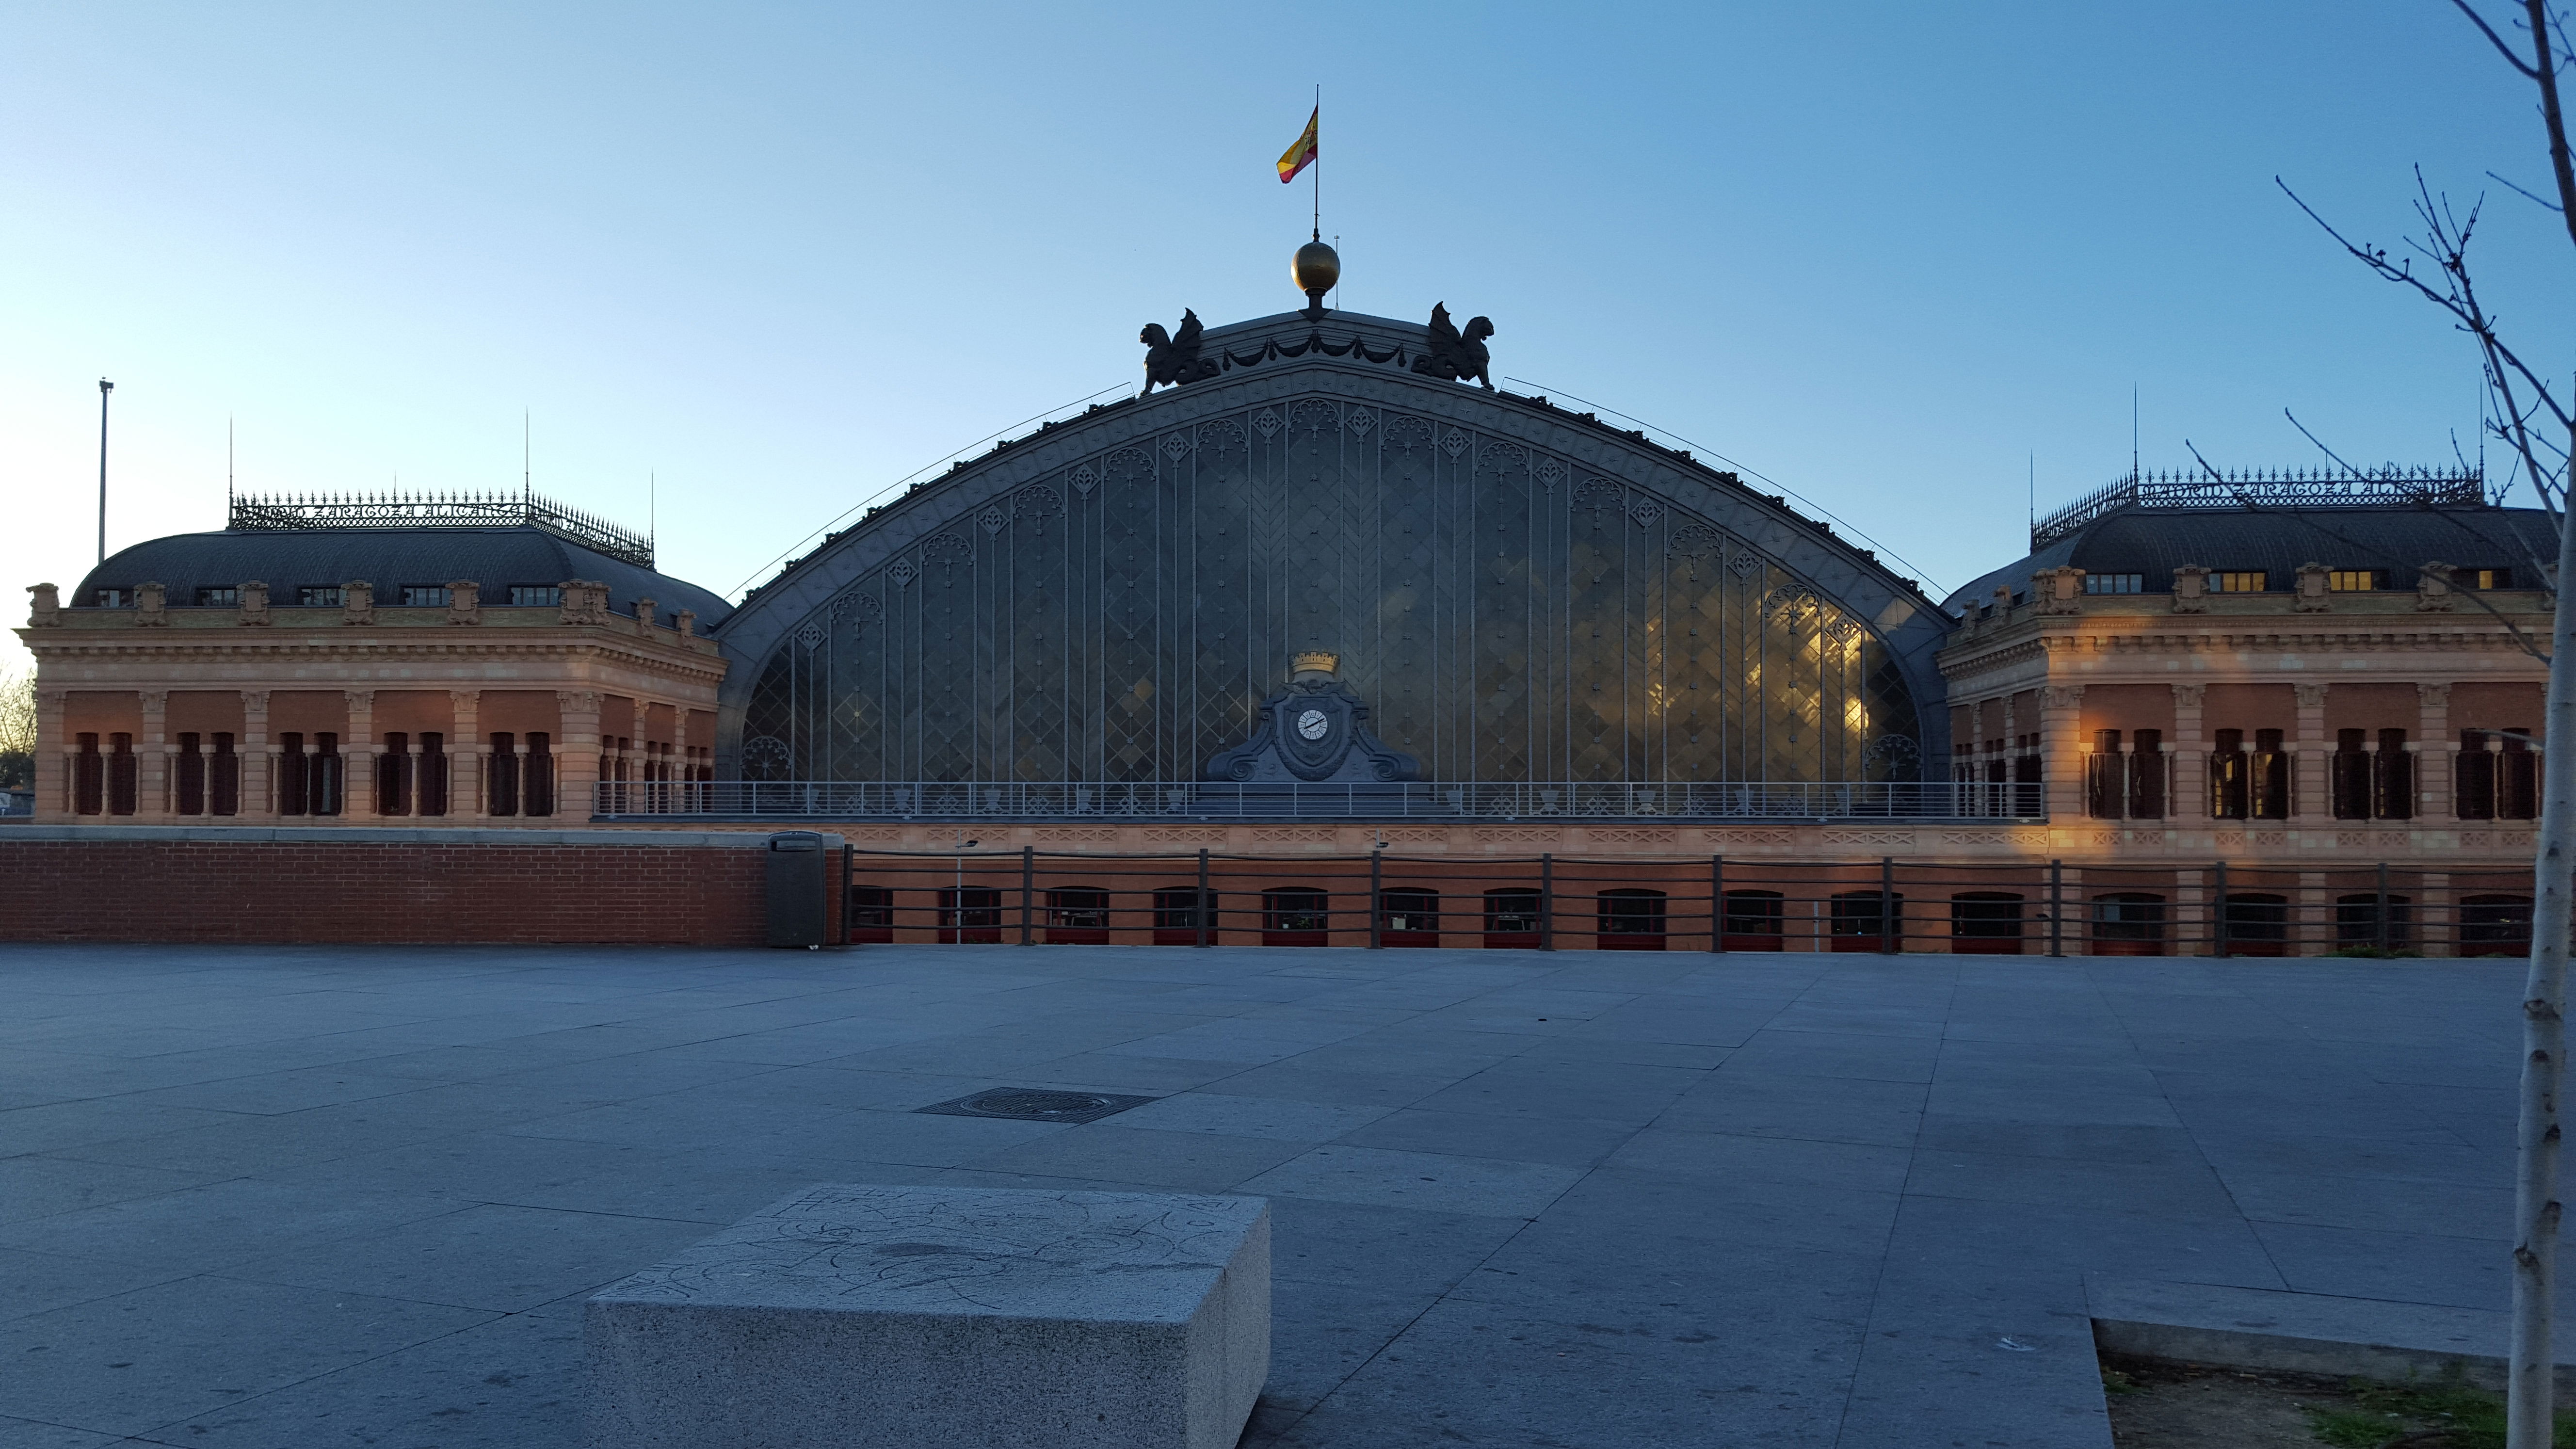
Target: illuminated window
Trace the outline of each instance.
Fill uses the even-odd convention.
[[[2215,592],[2234,593],[2265,592],[2268,587],[2268,574],[2264,570],[2248,571],[2222,571],[2210,575],[2210,586]]]
[[[2328,589],[2337,592],[2353,592],[2385,590],[2388,586],[2388,571],[2383,569],[2362,569],[2358,570],[2333,570],[2328,572]]]
[[[2142,592],[2142,575],[2137,573],[2122,573],[2114,574],[2088,573],[2085,578],[2085,591],[2089,594],[2137,594]]]
[[[2512,570],[2504,568],[2464,569],[2456,571],[2453,576],[2455,583],[2479,590],[2513,589]]]

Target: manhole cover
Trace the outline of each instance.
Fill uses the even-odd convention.
[[[1040,1089],[998,1088],[916,1109],[925,1113],[1074,1124],[1090,1122],[1156,1100],[1148,1096]]]

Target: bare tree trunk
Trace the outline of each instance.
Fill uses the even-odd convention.
[[[2553,1442],[2553,1324],[2555,1257],[2561,1212],[2557,1184],[2561,1129],[2558,1103],[2564,1078],[2565,984],[2571,932],[2571,891],[2576,891],[2576,610],[2568,607],[2567,586],[2576,580],[2576,521],[2562,517],[2544,731],[2544,794],[2535,883],[2531,952],[2523,1006],[2524,1042],[2517,1137],[2514,1265],[2508,1421],[2508,1449],[2549,1449]]]

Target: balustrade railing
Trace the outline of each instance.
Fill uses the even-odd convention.
[[[2045,813],[2040,784],[2031,782],[1778,783],[1418,782],[1400,784],[975,782],[718,781],[714,782],[601,782],[594,786],[593,814],[602,818],[690,816],[758,818],[899,819],[951,818],[1436,819],[1654,818],[1659,819],[2040,819]]]

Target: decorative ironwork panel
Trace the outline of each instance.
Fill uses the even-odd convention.
[[[1315,396],[1259,403],[1097,455],[958,517],[850,582],[764,660],[747,702],[740,769],[752,781],[1180,783],[1253,731],[1257,709],[1301,649],[1338,653],[1344,680],[1373,705],[1381,738],[1420,759],[1430,781],[1689,784],[1914,780],[1916,711],[1898,665],[1868,624],[1723,526],[1593,464],[1396,408]]]

